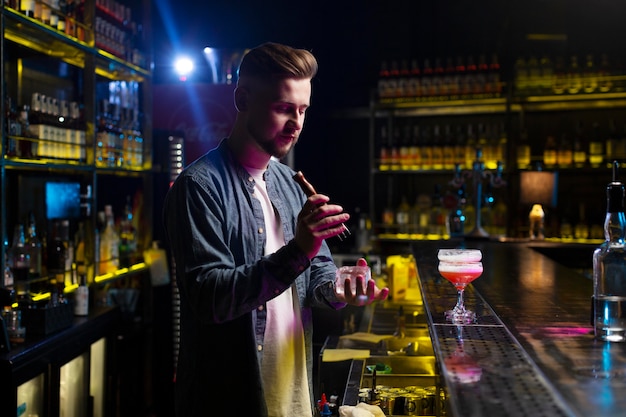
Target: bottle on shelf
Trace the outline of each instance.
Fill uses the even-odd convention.
[[[439,125],[435,125],[433,129],[431,138],[432,148],[432,169],[439,170],[443,169],[444,165],[444,150]]]
[[[446,219],[447,215],[445,212],[442,202],[441,188],[439,184],[435,185],[435,186],[430,209],[430,217],[429,221],[428,234],[440,237],[444,237],[446,230]]]
[[[133,223],[134,219],[132,202],[130,196],[127,196],[127,198],[124,210],[124,214],[120,222],[120,244],[119,248],[120,266],[125,267],[129,267],[136,261],[137,253],[137,236],[136,229]]]
[[[465,144],[466,140],[462,125],[457,125],[455,129],[454,157],[454,165],[456,166],[463,167],[465,163]]]
[[[379,144],[380,142],[379,153],[379,170],[386,170],[390,169],[391,162],[389,136],[388,138],[387,128],[384,124],[380,129]]]
[[[589,142],[589,162],[592,168],[597,168],[601,167],[604,161],[604,141],[602,138],[598,122],[593,124],[593,132]]]
[[[598,85],[598,78],[597,69],[595,64],[594,59],[592,54],[587,54],[585,58],[585,63],[583,71],[582,84],[582,91],[585,93],[593,93],[597,91]]]
[[[393,130],[393,134],[390,140],[390,159],[389,157],[390,165],[391,170],[398,170],[400,167],[400,153],[401,137],[400,130],[399,126],[395,126]]]
[[[407,170],[411,169],[410,147],[411,145],[411,126],[407,123],[403,128],[403,132],[399,149],[399,165],[402,170]]]
[[[89,289],[85,275],[80,275],[79,280],[79,284],[75,291],[74,296],[74,315],[79,316],[87,316],[89,312]]]
[[[99,253],[100,257],[99,274],[111,273],[115,271],[119,268],[119,252],[120,238],[115,228],[115,223],[113,211],[111,205],[106,205],[104,211],[106,224],[104,230],[100,236]]]
[[[567,89],[566,89],[569,94],[577,94],[581,92],[583,84],[582,79],[582,74],[581,69],[579,65],[578,56],[572,55],[570,58],[570,63],[569,67],[567,71]]]
[[[397,232],[401,234],[408,234],[410,231],[410,207],[406,196],[402,196],[401,201],[395,212],[395,222],[397,226]]]
[[[433,161],[434,147],[428,129],[422,128],[420,130],[421,168],[423,170],[432,170],[434,165]]]
[[[546,139],[543,152],[543,162],[546,168],[550,169],[554,169],[557,164],[557,147],[555,138],[550,134]]]
[[[453,170],[455,165],[455,146],[454,139],[452,136],[451,126],[447,123],[444,127],[443,142],[443,169],[449,170]]]
[[[64,219],[62,220],[54,220],[52,228],[52,235],[47,244],[47,263],[48,273],[55,281],[60,288],[61,292],[65,285],[71,285],[71,279],[66,280],[66,275],[71,275],[71,264],[69,264],[70,268],[68,269],[69,260],[73,258],[73,254],[68,253],[70,249],[69,242],[69,220]]]
[[[618,180],[617,175],[618,163],[613,162],[613,178],[607,187],[607,207],[604,225],[605,242],[593,252],[593,324],[595,337],[600,340],[614,342],[626,342],[626,279],[623,272],[626,268],[626,251],[625,244],[626,218],[624,210],[625,189],[623,183]]]
[[[571,168],[573,165],[573,153],[572,144],[569,136],[567,133],[563,133],[557,149],[557,164],[559,168]]]
[[[471,169],[476,158],[478,144],[474,133],[472,124],[468,124],[467,129],[466,141],[465,148],[465,161],[464,165],[465,169]]]
[[[516,148],[517,169],[528,169],[531,164],[531,149],[528,140],[528,135],[526,129],[522,128],[519,134],[519,142]]]
[[[422,164],[421,161],[420,138],[419,131],[419,126],[416,122],[412,127],[411,139],[409,151],[410,169],[416,171],[420,169]]]
[[[577,122],[576,129],[573,144],[573,162],[575,168],[581,168],[587,165],[587,152],[588,144],[584,132],[582,120]]]
[[[589,236],[589,227],[588,220],[586,214],[586,206],[582,201],[579,205],[579,213],[577,222],[574,227],[574,235],[576,239],[587,239]]]
[[[36,278],[41,276],[42,270],[42,243],[38,235],[34,213],[31,212],[29,216],[29,220],[25,243],[29,252],[30,258],[29,276]]]
[[[18,303],[28,303],[30,299],[30,290],[29,273],[31,260],[29,250],[26,244],[24,226],[21,224],[17,224],[14,229],[13,240],[11,249],[10,264],[12,274],[14,281],[14,285]]]

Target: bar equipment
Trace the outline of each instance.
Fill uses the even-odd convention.
[[[473,229],[465,236],[479,238],[485,238],[489,237],[489,233],[482,227],[481,211],[483,199],[483,182],[486,181],[494,188],[499,188],[507,185],[502,176],[503,170],[503,166],[501,161],[497,161],[497,168],[494,170],[486,170],[481,147],[477,148],[475,160],[472,165],[472,170],[461,170],[460,164],[455,164],[455,175],[450,184],[457,189],[471,179],[473,186],[473,199],[475,207],[475,220]]]

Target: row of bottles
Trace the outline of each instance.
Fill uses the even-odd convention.
[[[114,272],[120,268],[130,266],[140,260],[137,242],[137,227],[134,220],[133,207],[129,196],[123,214],[116,222],[111,205],[107,205],[103,211],[98,213],[100,224],[94,236],[87,232],[85,223],[80,221],[73,236],[71,236],[72,226],[69,219],[57,219],[52,221],[49,235],[39,235],[34,214],[30,214],[27,225],[19,224],[15,226],[12,244],[6,254],[7,271],[5,271],[3,287],[15,289],[18,300],[29,303],[31,293],[45,292],[52,281],[62,291],[66,286],[79,285],[82,276],[88,277],[89,281],[95,276]],[[95,251],[92,257],[86,248],[93,247]]]
[[[55,29],[67,35],[80,41],[86,41],[86,34],[89,29],[85,26],[84,17],[84,0],[5,0],[5,5],[19,11],[23,14]]]
[[[84,162],[86,158],[86,139],[85,128],[80,106],[78,102],[59,99],[36,92],[31,95],[31,104],[20,105],[19,112],[9,97],[5,97],[6,109],[5,127],[8,138],[5,156],[27,159],[49,159]]]
[[[139,47],[142,42],[141,38],[143,34],[142,25],[133,20],[132,9],[117,1],[113,0],[96,0],[95,35],[95,46],[109,52],[118,57],[143,68],[146,68],[146,58]]]
[[[441,185],[436,185],[432,195],[421,193],[417,194],[412,205],[406,195],[402,196],[398,205],[394,207],[390,204],[383,210],[381,221],[382,233],[396,235],[397,237],[414,238],[427,237],[433,239],[463,236],[471,232],[476,225],[476,211],[475,206],[466,192],[465,185],[448,190],[443,195]],[[506,233],[507,211],[506,205],[502,199],[496,199],[490,189],[482,196],[481,213],[481,227],[491,235],[503,237]]]
[[[518,57],[514,65],[514,79],[515,93],[522,96],[531,95],[552,95],[604,93],[624,91],[626,84],[617,77],[619,71],[611,65],[608,54],[601,54],[599,59],[592,54],[588,54],[584,56],[572,55],[568,57],[561,56],[551,57],[545,54],[539,58],[535,56],[526,57]]]
[[[393,129],[393,134],[389,135],[387,126],[383,125],[380,129],[378,140],[378,165],[380,170],[409,170],[413,171],[428,170],[453,170],[457,166],[463,169],[471,169],[477,154],[477,148],[482,149],[482,159],[487,169],[496,169],[498,164],[506,161],[508,139],[504,127],[500,124],[469,124],[421,126],[417,123],[408,122],[402,126],[396,125]]]
[[[610,120],[607,126],[603,126],[596,122],[589,127],[584,126],[583,122],[579,120],[570,131],[561,132],[560,138],[551,134],[547,136],[539,153],[535,159],[540,158],[540,161],[533,161],[531,148],[526,131],[522,130],[517,147],[517,165],[519,169],[530,169],[534,163],[539,162],[547,169],[568,168],[597,168],[606,167],[613,160],[626,160],[626,123],[619,130],[615,120]]]
[[[434,100],[474,98],[500,97],[503,89],[501,78],[501,70],[497,55],[493,54],[489,60],[485,55],[479,55],[478,60],[471,56],[448,57],[444,63],[441,58],[425,59],[420,63],[419,59],[385,61],[381,63],[377,87],[379,99],[409,99],[429,101]]]
[[[93,29],[96,47],[106,51],[126,61],[145,68],[147,63],[146,57],[139,48],[142,42],[143,30],[142,25],[133,20],[131,8],[119,2],[112,0],[96,0],[96,9],[95,20]],[[88,34],[91,30],[85,19],[85,0],[5,0],[4,4],[39,22],[82,42],[89,42],[90,37]]]
[[[96,165],[102,167],[142,168],[143,164],[143,136],[140,129],[140,116],[139,83],[132,81],[110,81],[108,85],[107,98],[100,100],[99,104],[96,137]]]

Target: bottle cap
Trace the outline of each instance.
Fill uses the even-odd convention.
[[[617,173],[619,165],[618,161],[613,161],[613,176],[612,181],[607,186],[607,212],[611,213],[622,212],[624,211],[624,206],[625,188],[623,183],[617,179]]]

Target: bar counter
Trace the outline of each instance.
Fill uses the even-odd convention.
[[[562,258],[576,264],[587,259],[590,266],[593,247],[559,246],[552,247],[548,244],[512,243],[485,241],[466,241],[463,247],[482,249],[484,273],[465,290],[465,307],[477,313],[476,324],[456,326],[445,321],[444,312],[452,308],[456,301],[456,291],[453,285],[441,277],[437,271],[437,248],[456,246],[452,242],[416,243],[412,249],[418,265],[419,279],[434,349],[443,383],[448,397],[448,414],[456,417],[467,416],[613,416],[626,415],[626,344],[601,342],[594,339],[590,323],[592,280],[578,269],[567,267],[545,255],[559,250]]]

